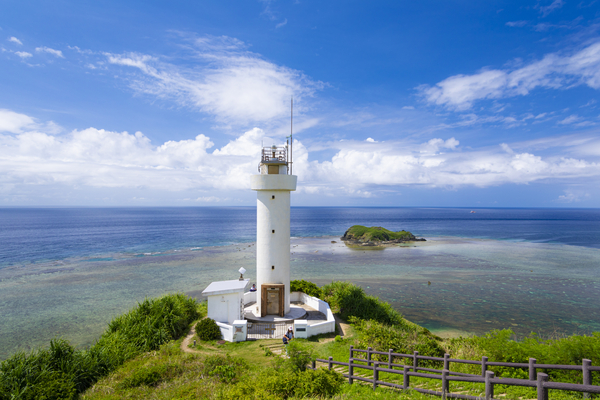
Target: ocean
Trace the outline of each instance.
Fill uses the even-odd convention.
[[[448,336],[482,334],[493,329],[510,328],[520,335],[534,331],[542,335],[588,333],[600,330],[600,213],[597,209],[404,208],[291,207],[291,279],[306,279],[322,284],[337,280],[348,280],[359,284],[368,292],[388,301],[407,318],[437,333]],[[240,266],[248,269],[246,277],[255,278],[256,209],[252,207],[200,207],[192,208],[0,208],[0,360],[19,350],[27,351],[46,344],[52,337],[62,337],[81,347],[89,346],[96,340],[111,318],[127,310],[143,299],[171,292],[183,292],[202,300],[201,291],[213,280],[237,279]],[[385,227],[392,230],[407,230],[428,241],[379,250],[351,249],[338,240],[346,229],[355,224]]]

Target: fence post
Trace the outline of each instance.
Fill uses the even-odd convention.
[[[492,400],[492,399],[494,395],[494,385],[491,380],[492,379],[493,379],[495,375],[493,371],[486,371],[485,378],[485,399],[488,400]]]
[[[481,376],[485,378],[487,369],[487,365],[488,357],[484,356],[482,356],[481,367]]]
[[[316,360],[312,360],[312,369],[315,370],[316,370]]]
[[[409,376],[408,372],[409,374],[410,367],[405,365],[403,371],[403,389],[408,389],[410,385]]]
[[[535,364],[537,360],[534,358],[529,358],[529,380],[531,381],[535,381],[536,379],[536,371]]]
[[[353,358],[350,358],[349,361],[349,384],[353,384],[353,369],[354,369],[353,365],[354,361]]]
[[[370,347],[368,347],[367,352],[367,366],[371,366],[371,359],[372,355],[371,354],[372,348]]]
[[[374,391],[377,387],[377,382],[379,378],[378,373],[379,373],[378,368],[379,363],[375,361],[373,364],[373,389]]]
[[[418,356],[419,352],[418,351],[414,351],[413,358],[413,366],[414,372],[419,372],[417,371],[418,367]]]
[[[538,373],[537,376],[537,400],[548,400],[548,389],[544,387],[544,383],[548,381],[548,375],[544,373]]]
[[[449,392],[449,383],[448,378],[449,370],[445,368],[442,372],[442,399],[445,400],[448,392]]]
[[[328,361],[328,368],[330,372],[332,369],[332,365],[333,357],[331,356],[329,356]]]
[[[354,346],[352,345],[350,345],[350,349],[349,350],[350,354],[349,358],[352,359],[353,357]]]
[[[392,362],[392,357],[393,349],[389,349],[388,356],[388,367],[389,369],[393,369]]]
[[[449,359],[450,355],[447,353],[445,353],[444,356],[444,364],[443,369],[447,370],[451,369],[449,367]]]
[[[591,360],[587,359],[583,359],[582,362],[583,384],[586,385],[591,385],[592,383],[592,379],[591,372],[589,368],[591,365]],[[588,392],[584,392],[584,398],[591,398],[591,394]]]

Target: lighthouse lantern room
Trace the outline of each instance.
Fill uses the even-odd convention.
[[[274,146],[268,147],[263,147],[258,169],[260,174],[251,176],[251,189],[257,191],[257,239],[256,243],[257,281],[257,300],[258,314],[262,317],[269,315],[277,315],[282,317],[290,311],[290,192],[296,190],[297,177],[291,174],[291,165],[288,152],[288,146]]]

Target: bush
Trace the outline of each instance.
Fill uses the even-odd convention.
[[[376,296],[367,295],[362,288],[352,283],[348,282],[335,281],[321,288],[323,295],[323,300],[328,302],[333,312],[338,312],[343,319],[347,320],[352,316],[367,320],[373,320],[390,325],[401,325],[404,321],[402,315],[392,308],[390,304],[379,300]]]
[[[339,373],[335,371],[330,371],[326,369],[320,368],[316,370],[307,370],[300,374],[298,374],[298,378],[294,392],[296,396],[300,398],[311,397],[330,397],[338,393],[342,385],[345,381],[344,377]]]
[[[296,340],[291,340],[287,346],[287,353],[289,358],[289,362],[291,369],[295,372],[299,372],[305,371],[307,366],[315,359],[312,349],[304,345]]]
[[[203,373],[209,376],[214,377],[225,383],[232,383],[236,381],[241,372],[247,368],[247,364],[242,358],[232,357],[228,354],[227,356],[216,355],[210,356],[205,359]]]
[[[301,280],[294,280],[290,282],[290,291],[293,292],[297,291],[302,292],[310,296],[316,297],[322,299],[322,293],[321,289],[315,284],[309,281]]]
[[[445,352],[439,343],[438,338],[433,335],[426,329],[419,326],[406,322],[401,325],[392,326],[383,324],[379,322],[371,320],[367,321],[352,317],[351,320],[359,336],[357,343],[358,348],[366,348],[371,347],[377,351],[387,351],[392,348],[396,353],[411,354],[415,351],[418,351],[420,355],[435,357],[443,357]],[[387,361],[387,356],[373,355],[374,359],[382,361]],[[429,365],[433,366],[439,364],[435,362],[422,361],[422,365]]]
[[[250,378],[244,380],[232,387],[229,392],[227,398],[246,399],[287,399],[292,397],[297,398],[331,397],[339,392],[344,382],[343,376],[337,372],[324,369],[310,370],[294,373],[284,366],[283,368],[264,370],[257,376],[254,379]]]
[[[593,365],[598,365],[600,361],[600,332],[596,332],[589,336],[580,336],[576,335],[564,338],[544,339],[533,333],[521,340],[517,340],[516,336],[512,330],[507,329],[503,330],[494,330],[480,337],[450,339],[448,346],[451,353],[462,355],[468,352],[464,350],[469,349],[469,358],[479,360],[483,356],[487,356],[490,361],[498,362],[527,363],[529,358],[535,358],[539,364],[581,365],[583,358],[591,359]],[[551,380],[567,382],[580,383],[581,371],[551,370],[546,370]],[[500,367],[489,367],[498,376],[516,378],[528,378],[528,369]]]
[[[216,340],[221,339],[222,335],[220,329],[214,319],[208,318],[204,318],[197,323],[195,327],[196,334],[200,340],[206,341],[211,340]]]
[[[165,366],[153,367],[134,370],[133,374],[122,381],[117,387],[124,389],[128,388],[132,388],[142,386],[155,386],[162,381],[162,376],[165,371]]]

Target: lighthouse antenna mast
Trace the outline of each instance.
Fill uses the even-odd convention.
[[[293,164],[293,157],[292,159],[293,153],[293,104],[293,95],[291,98],[291,116],[290,135],[290,139],[291,143],[290,150],[290,158],[289,162],[290,166],[290,175],[293,175],[293,168],[292,170]]]

